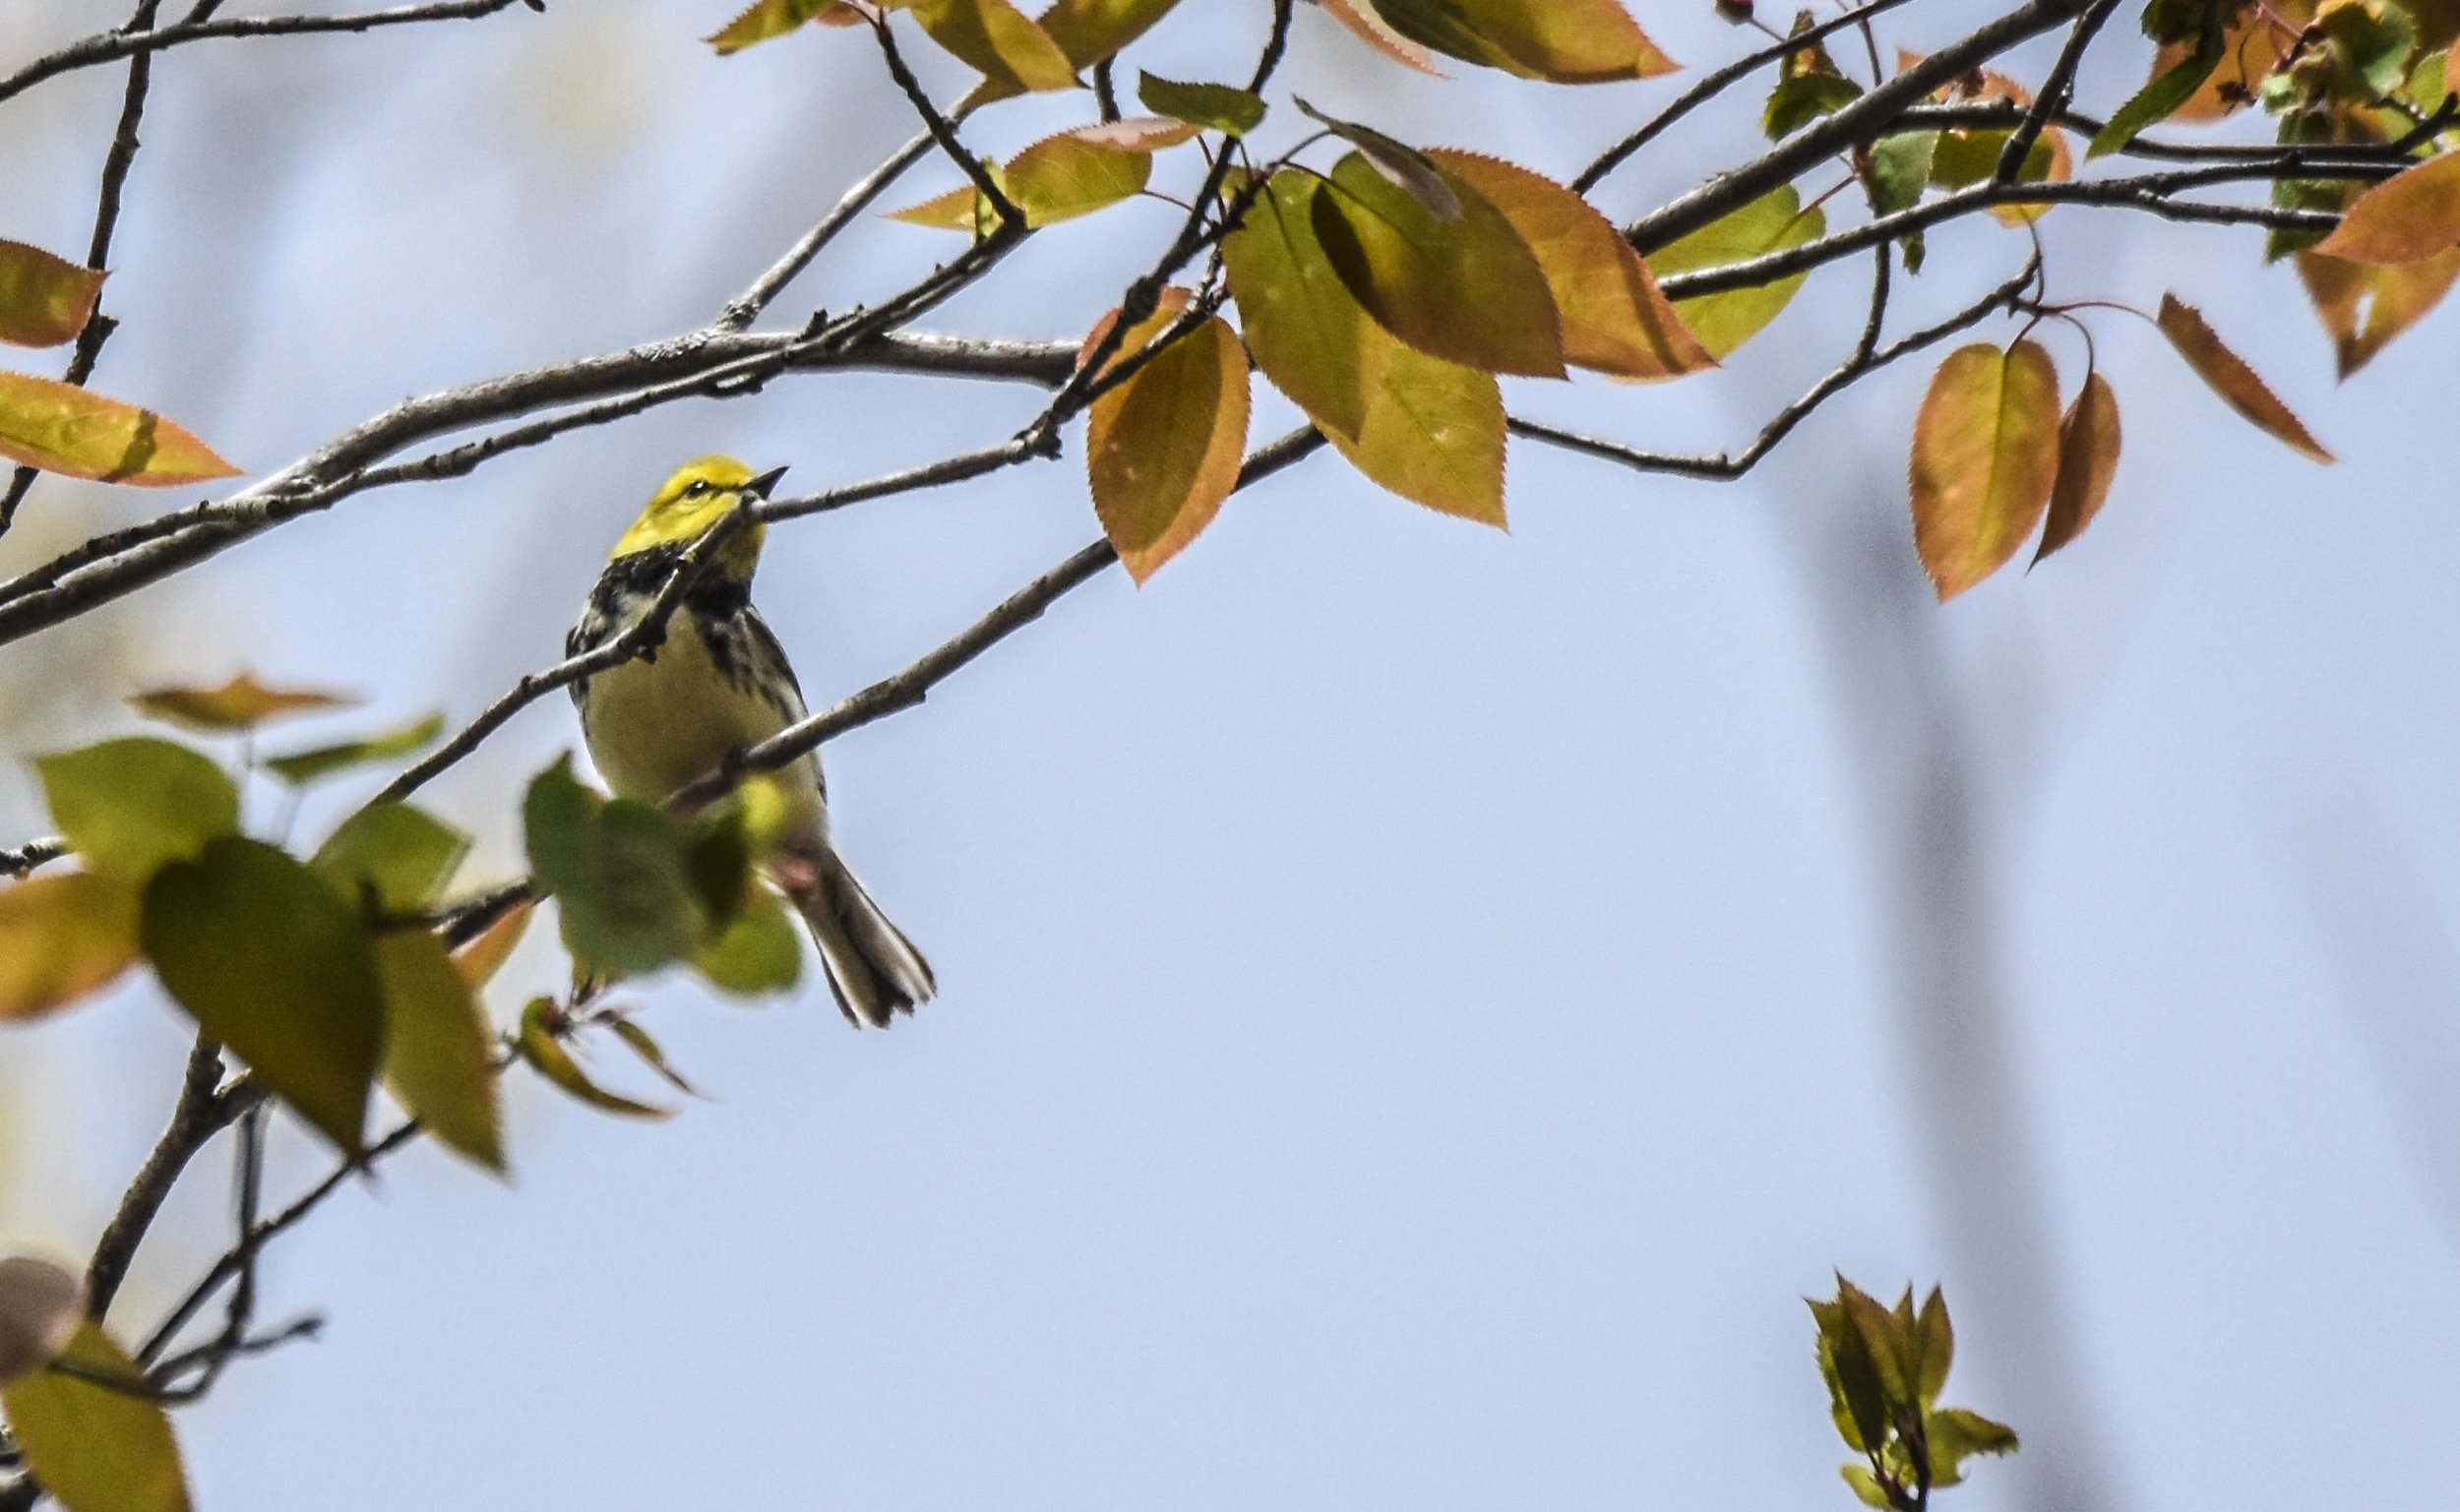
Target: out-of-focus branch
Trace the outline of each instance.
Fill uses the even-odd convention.
[[[44,837],[30,841],[10,851],[0,851],[0,871],[15,878],[24,878],[37,869],[70,853],[70,846],[64,838]]]
[[[104,1317],[149,1228],[191,1159],[236,1116],[227,1101],[215,1095],[221,1070],[220,1047],[200,1031],[193,1047],[169,1122],[124,1195],[120,1205],[98,1240],[87,1270],[88,1314],[96,1319]]]
[[[174,26],[153,30],[123,30],[92,35],[28,64],[0,82],[0,103],[58,75],[203,40],[221,38],[277,36],[325,32],[363,32],[381,28],[437,21],[483,18],[519,4],[543,10],[542,0],[436,0],[432,3],[338,15],[298,15],[219,20],[192,18]],[[207,18],[212,9],[199,7]]]

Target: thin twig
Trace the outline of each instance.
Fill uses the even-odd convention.
[[[11,851],[0,851],[0,870],[15,878],[24,878],[37,869],[70,853],[71,847],[64,837],[45,837],[31,840]]]
[[[851,188],[793,247],[722,310],[715,323],[719,330],[738,331],[749,327],[831,241],[900,176],[929,151],[935,139],[928,130],[917,134]]]
[[[2065,106],[2072,94],[2074,78],[2086,50],[2115,10],[2120,0],[2094,0],[2076,22],[2030,108],[2003,145],[1992,176],[2000,183],[2015,182],[2032,148],[2053,114]]]
[[[215,1094],[221,1068],[220,1047],[201,1030],[195,1039],[168,1124],[130,1184],[95,1246],[87,1271],[87,1311],[98,1321],[105,1316],[151,1225],[191,1159],[231,1120]]]
[[[967,176],[1003,226],[1023,227],[1024,213],[1007,195],[984,163],[964,147],[954,123],[939,110],[905,62],[895,42],[888,13],[874,10],[868,17],[885,63],[892,79],[925,123],[927,135],[938,144],[944,153]]]

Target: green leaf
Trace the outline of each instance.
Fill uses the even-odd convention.
[[[1076,88],[1076,70],[1055,39],[1006,0],[915,0],[907,7],[936,43],[977,71],[999,91],[1039,91]]]
[[[1781,79],[1768,96],[1762,115],[1763,132],[1772,140],[1782,139],[1821,116],[1833,113],[1861,96],[1863,90],[1856,82],[1835,73],[1803,72]]]
[[[1648,255],[1649,264],[1659,278],[1726,266],[1814,241],[1825,232],[1824,215],[1818,207],[1803,208],[1795,187],[1786,184]],[[1807,271],[1750,287],[1673,300],[1675,310],[1711,354],[1721,360],[1750,340],[1787,306],[1808,276]]]
[[[2086,154],[2088,160],[2124,148],[2146,129],[2171,115],[2188,100],[2220,65],[2228,48],[2219,14],[2206,27],[2193,51],[2155,77],[2116,111],[2089,143]]]
[[[239,471],[187,430],[155,412],[66,384],[18,373],[0,372],[0,457],[68,477],[148,487],[184,486],[206,480],[237,475]]]
[[[109,984],[139,958],[137,885],[126,877],[93,873],[72,873],[33,878],[0,890],[0,1023],[40,1018]]]
[[[656,1040],[633,1018],[612,1019],[607,1026],[615,1036],[657,1075],[678,1091],[690,1097],[706,1100],[705,1096],[673,1067]]]
[[[2353,102],[2372,104],[2401,90],[2407,81],[2407,63],[2417,41],[2416,24],[2400,4],[2367,3],[2331,4],[2318,10],[2312,25],[2314,31],[2329,42],[2335,64],[2334,94]]]
[[[692,956],[692,966],[715,988],[738,997],[786,992],[796,985],[802,968],[801,933],[783,899],[764,887],[758,888],[731,920]]]
[[[529,862],[542,887],[556,897],[564,939],[579,965],[608,975],[636,975],[695,953],[708,927],[707,912],[691,865],[690,833],[680,819],[634,800],[604,800],[575,780],[565,757],[533,779],[524,802],[524,829]]]
[[[505,1165],[492,1034],[470,986],[435,934],[404,930],[380,937],[376,947],[389,1021],[381,1075],[390,1092],[443,1144],[488,1170],[502,1175]]]
[[[154,738],[124,738],[34,758],[54,822],[90,868],[140,883],[165,861],[196,855],[210,840],[238,831],[239,796],[230,778],[203,755],[173,743]]]
[[[1333,445],[1367,477],[1392,492],[1439,512],[1501,527],[1506,524],[1504,487],[1506,417],[1496,377],[1416,351],[1370,325],[1367,330],[1389,348],[1372,363],[1376,376],[1365,417],[1355,439],[1326,432]]]
[[[445,726],[440,712],[372,737],[316,748],[265,760],[265,767],[281,780],[293,786],[303,786],[339,771],[407,755],[433,742]]]
[[[1147,30],[1174,7],[1178,0],[1058,0],[1037,19],[1037,24],[1058,45],[1073,65],[1084,69],[1114,54]]]
[[[1212,315],[1091,403],[1085,447],[1088,481],[1097,515],[1133,578],[1140,584],[1201,532],[1233,490],[1241,467],[1249,420],[1250,393],[1247,353],[1228,325]],[[1178,298],[1131,333],[1119,347],[1123,356],[1138,351],[1170,325],[1187,300],[1186,290],[1174,290]]]
[[[1879,1512],[1891,1512],[1892,1504],[1887,1495],[1867,1464],[1849,1461],[1839,1467],[1841,1475],[1860,1501]]]
[[[1355,151],[1342,157],[1311,208],[1315,232],[1325,257],[1356,300],[1388,332],[1428,355],[1486,372],[1555,377],[1565,376],[1560,316],[1536,256],[1502,212],[1456,176],[1437,168],[1462,207],[1459,217],[1443,220]]]
[[[1829,1301],[1809,1300],[1817,1326],[1816,1349],[1821,1374],[1830,1391],[1832,1419],[1841,1438],[1852,1450],[1867,1453],[1885,1443],[1888,1423],[1885,1396],[1869,1343],[1841,1300]]]
[[[551,1000],[543,998],[533,998],[523,1010],[515,1045],[523,1059],[557,1087],[586,1105],[617,1116],[652,1119],[671,1118],[674,1110],[642,1103],[602,1089],[591,1080],[549,1028],[555,1011]]]
[[[1909,1331],[1892,1310],[1859,1288],[1839,1277],[1839,1298],[1848,1333],[1858,1334],[1873,1368],[1880,1396],[1883,1425],[1892,1425],[1899,1418],[1910,1416],[1915,1399]]]
[[[0,239],[0,341],[31,347],[51,346],[75,339],[90,321],[106,272],[73,264],[40,249],[12,240]]]
[[[1962,1480],[1964,1461],[1978,1454],[2004,1455],[2020,1448],[2017,1434],[2007,1426],[1963,1409],[1951,1408],[1930,1413],[1926,1420],[1926,1436],[1933,1464],[1934,1485],[1952,1485]]]
[[[16,1381],[55,1361],[74,1341],[84,1321],[86,1293],[82,1275],[47,1259],[25,1255],[0,1256],[0,1387]]]
[[[144,891],[139,936],[166,990],[210,1033],[347,1154],[360,1151],[368,1099],[385,1040],[385,1000],[373,940],[351,907],[309,869],[271,845],[229,835],[208,843],[200,858],[163,867]]]
[[[198,731],[217,733],[251,730],[268,721],[284,715],[342,707],[359,700],[325,691],[270,688],[258,683],[252,673],[242,672],[218,688],[164,687],[132,695],[126,701],[141,714]]]
[[[1431,155],[1372,128],[1328,116],[1299,97],[1293,101],[1302,112],[1339,138],[1350,143],[1370,165],[1441,221],[1456,221],[1464,212],[1462,203]]]
[[[1240,226],[1221,246],[1230,288],[1239,310],[1246,343],[1263,374],[1329,435],[1355,440],[1366,415],[1370,386],[1381,379],[1381,363],[1393,344],[1349,292],[1326,258],[1314,230],[1312,209],[1321,191],[1321,180],[1304,170],[1285,168],[1273,174],[1251,204]]]
[[[1140,72],[1138,97],[1147,108],[1157,114],[1238,138],[1252,131],[1265,118],[1266,102],[1252,91],[1220,84],[1177,82]]]
[[[1914,1357],[1917,1393],[1920,1404],[1926,1411],[1936,1402],[1952,1365],[1954,1346],[1953,1328],[1941,1290],[1935,1286],[1924,1301],[1910,1329]]]
[[[470,836],[405,803],[371,804],[348,816],[319,848],[309,865],[355,907],[372,892],[379,911],[396,916],[418,914],[434,905],[470,848]]]
[[[1931,177],[1933,161],[1940,137],[1937,131],[1899,133],[1881,138],[1871,148],[1866,174],[1874,215],[1883,215],[1910,208],[1919,201]]]
[[[190,1504],[178,1448],[164,1408],[155,1402],[52,1369],[33,1373],[0,1388],[0,1409],[35,1480],[69,1512],[186,1512]],[[144,1375],[134,1361],[94,1322],[85,1322],[60,1358],[87,1372],[142,1385]]]

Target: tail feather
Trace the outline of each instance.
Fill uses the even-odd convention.
[[[825,845],[815,853],[797,857],[796,877],[778,878],[812,931],[831,993],[842,1012],[857,1027],[887,1027],[895,1012],[909,1013],[937,990],[931,967],[909,938],[892,922],[834,851]]]

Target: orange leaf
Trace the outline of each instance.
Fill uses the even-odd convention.
[[[933,41],[978,71],[995,87],[1034,91],[1076,88],[1074,65],[1052,36],[1006,0],[918,0],[908,8]]]
[[[74,339],[90,321],[106,272],[72,264],[41,249],[0,238],[0,341],[34,347],[54,345]]]
[[[1230,327],[1214,315],[1149,361],[1091,404],[1086,446],[1088,478],[1098,517],[1132,576],[1140,583],[1202,532],[1232,491],[1240,471],[1250,415],[1247,354]],[[1168,324],[1173,316],[1160,312],[1121,342],[1122,352],[1138,350]]]
[[[453,961],[473,991],[484,987],[509,957],[523,936],[535,909],[534,902],[524,901],[510,910],[454,952]]]
[[[2041,542],[2033,560],[2036,565],[2074,539],[2090,524],[2105,501],[2113,481],[2121,450],[2120,414],[2112,388],[2097,372],[2088,371],[2079,393],[2060,424],[2058,472]]]
[[[189,432],[156,413],[61,383],[21,374],[0,372],[0,456],[65,476],[144,486],[176,486],[239,472]]]
[[[2405,170],[2358,195],[2337,227],[2312,249],[2320,254],[2349,261],[2380,266],[2408,265],[2435,257],[2460,243],[2460,151],[2450,151]]]
[[[1575,193],[1534,172],[1506,161],[1465,151],[1433,149],[1428,155],[1500,210],[1537,258],[1561,316],[1565,358],[1568,363],[1634,380],[1663,379],[1717,365],[1659,290],[1645,263],[1613,223]]]
[[[1355,439],[1364,423],[1370,387],[1382,376],[1380,366],[1392,344],[1347,290],[1317,238],[1312,211],[1322,181],[1303,170],[1284,169],[1274,174],[1253,201],[1238,230],[1224,240],[1221,253],[1248,347],[1263,374],[1331,437]]]
[[[126,879],[90,873],[71,873],[31,879],[0,889],[0,1023],[39,1018],[108,984],[139,957],[137,888]]]
[[[1914,427],[1910,476],[1916,548],[1943,602],[1986,578],[2008,559],[2039,521],[2051,499],[2059,468],[2058,378],[2046,349],[2026,338],[2005,351],[1987,343],[1970,344],[1950,354],[1936,373]]]
[[[1394,339],[1371,323],[1363,324],[1366,338],[1384,349],[1369,361],[1374,373],[1364,419],[1354,440],[1328,431],[1330,442],[1365,475],[1386,489],[1433,510],[1501,527],[1506,525],[1504,489],[1506,419],[1498,382],[1493,375],[1434,358]]]
[[[1392,60],[1423,73],[1440,78],[1448,77],[1435,64],[1429,51],[1393,30],[1377,15],[1354,0],[1318,0],[1322,8],[1343,27],[1369,45]]]
[[[132,695],[125,700],[142,714],[205,731],[244,731],[284,713],[349,706],[359,701],[354,697],[318,691],[269,688],[257,682],[252,673],[243,671],[219,688],[166,687]]]
[[[2243,359],[2223,344],[2200,313],[2166,293],[2157,316],[2159,327],[2191,367],[2235,411],[2288,446],[2318,462],[2329,463],[2335,460]]]
[[[2268,6],[2243,6],[2225,27],[2223,61],[2168,120],[2181,125],[2215,121],[2252,102],[2260,86],[2287,58],[2301,29],[2314,18],[2315,0],[2273,0]],[[2161,44],[2147,78],[2157,78],[2186,58],[2194,47],[2189,41]]]
[[[2335,341],[2339,377],[2345,379],[2360,369],[2387,344],[2433,308],[2460,277],[2460,247],[2421,262],[2395,267],[2370,267],[2306,252],[2297,256],[2298,271],[2322,321]]]
[[[1459,215],[1443,219],[1355,151],[1341,158],[1311,208],[1314,226],[1324,255],[1357,301],[1390,333],[1423,352],[1482,371],[1552,377],[1565,375],[1560,316],[1537,258],[1507,216],[1455,175],[1437,169],[1459,204]]]

